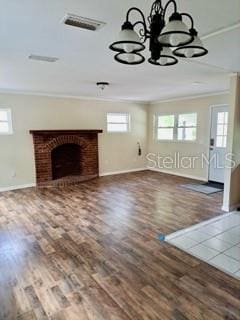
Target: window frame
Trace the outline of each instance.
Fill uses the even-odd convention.
[[[189,111],[191,112],[178,112],[180,113],[166,112],[156,113],[154,116],[154,136],[156,141],[160,143],[165,142],[176,143],[197,143],[198,141],[198,112],[192,111],[194,112]],[[183,127],[181,125],[179,128],[179,116],[182,115],[186,115],[189,114],[196,114],[196,117],[197,121],[196,126],[190,127],[185,127],[188,128],[196,128],[196,139],[194,140],[179,140],[178,137],[178,129]],[[173,135],[173,139],[169,140],[165,139],[159,139],[158,136],[158,129],[164,127],[159,127],[158,124],[158,118],[161,116],[174,116],[174,122]],[[173,127],[168,127],[171,128]]]
[[[1,132],[0,130],[0,137],[1,135],[5,136],[8,135],[12,135],[13,133],[12,117],[12,113],[10,108],[4,108],[0,107],[0,111],[3,111],[7,113],[7,119],[6,121],[0,120],[0,123],[7,123],[9,128],[8,132]]]
[[[116,133],[117,134],[125,134],[130,132],[131,130],[131,116],[129,112],[107,112],[106,117],[106,129],[107,133],[112,134]],[[108,122],[108,115],[125,115],[127,120],[127,122]],[[125,131],[117,130],[119,131],[111,131],[108,129],[108,125],[111,124],[113,125],[116,124],[122,124],[127,125],[127,130]]]

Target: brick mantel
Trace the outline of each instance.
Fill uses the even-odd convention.
[[[35,156],[36,174],[37,186],[53,180],[52,169],[52,158],[51,160],[52,151],[59,146],[66,144],[78,144],[81,148],[81,176],[99,176],[98,153],[98,134],[103,132],[101,130],[31,130],[30,132],[33,136]]]
[[[34,135],[49,135],[69,134],[79,134],[96,133],[96,134],[104,132],[102,131],[104,130],[96,129],[97,130],[92,129],[90,130],[30,130],[30,133]]]

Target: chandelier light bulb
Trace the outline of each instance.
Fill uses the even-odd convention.
[[[135,60],[135,55],[130,53],[126,54],[126,59],[129,63],[133,63]]]
[[[160,65],[166,65],[168,62],[168,58],[166,57],[161,57],[159,61]]]
[[[181,42],[182,40],[182,36],[179,34],[172,34],[170,37],[170,43],[173,47],[177,47]]]
[[[127,53],[132,53],[134,50],[134,45],[132,44],[124,44],[123,46],[123,50]]]
[[[119,62],[124,64],[133,65],[139,64],[145,61],[145,58],[140,54],[135,52],[129,53],[123,52],[121,52],[115,56],[115,59]]]
[[[192,48],[187,48],[189,49],[185,49],[184,55],[185,53],[186,58],[192,58],[194,55],[194,49]]]

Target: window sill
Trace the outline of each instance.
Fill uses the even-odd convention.
[[[198,140],[193,140],[195,141],[189,140],[175,140],[177,139],[171,140],[162,140],[156,139],[154,140],[158,143],[177,143],[192,144],[197,144],[198,142]]]
[[[124,134],[131,133],[131,130],[123,131],[108,131],[107,128],[105,132],[109,134],[111,134],[118,133],[116,134],[120,133]]]
[[[9,136],[13,135],[13,132],[8,132],[10,133],[0,133],[0,136]]]

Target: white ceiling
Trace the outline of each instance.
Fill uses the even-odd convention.
[[[108,48],[109,44],[113,42],[124,20],[127,9],[132,6],[139,6],[147,15],[153,1],[139,0],[60,0],[1,0],[0,23],[0,90],[4,91],[87,97],[125,100],[148,101],[163,100],[171,98],[212,93],[228,90],[229,86],[229,72],[240,72],[240,27],[206,38],[205,44],[209,51],[209,56],[189,62],[181,60],[178,65],[170,67],[156,67],[146,63],[139,66],[125,66],[114,61],[113,54]],[[240,0],[177,0],[179,11],[186,11],[192,14],[201,35],[205,35],[240,22]],[[61,21],[66,13],[71,13],[107,22],[104,28],[96,32],[86,31],[63,25]],[[28,60],[30,54],[58,57],[59,61],[52,64]],[[110,81],[110,87],[102,92],[94,85],[98,81]],[[147,58],[149,54],[147,49],[145,54]],[[194,82],[201,82],[197,86]]]

